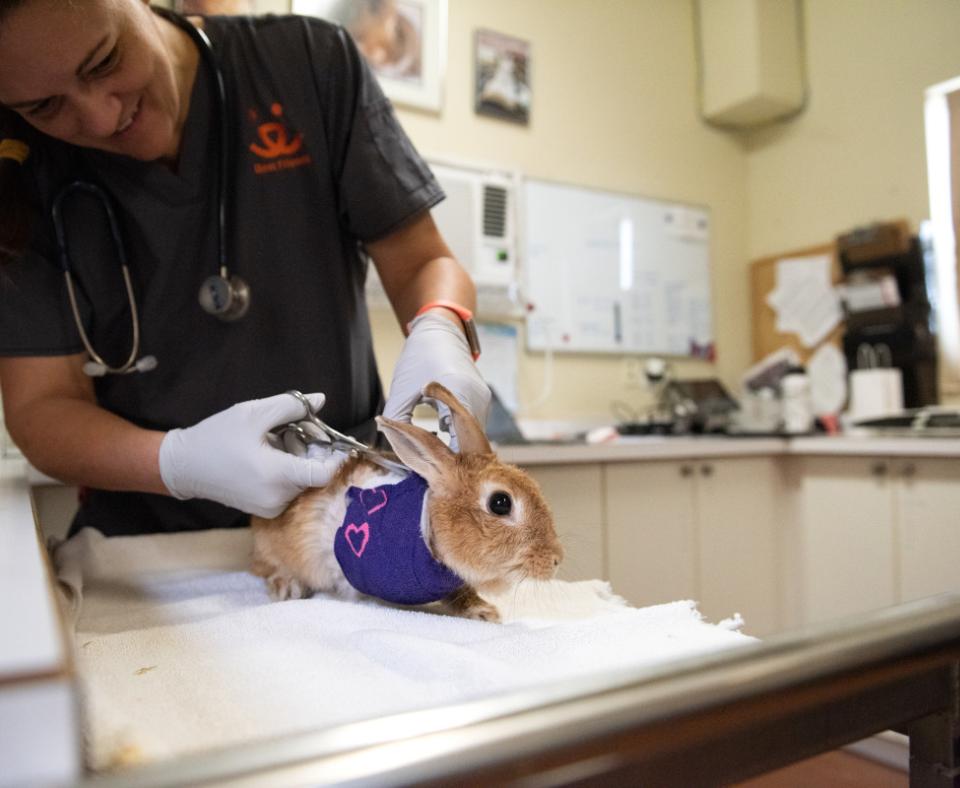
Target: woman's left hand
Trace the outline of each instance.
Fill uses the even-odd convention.
[[[479,373],[462,329],[452,321],[435,312],[427,312],[412,321],[409,333],[396,366],[383,416],[400,421],[410,422],[414,408],[422,399],[422,388],[434,380],[447,387],[476,419],[485,427],[491,399],[490,389]],[[459,445],[452,425],[448,408],[439,402],[440,428],[450,434],[452,450],[459,451]]]

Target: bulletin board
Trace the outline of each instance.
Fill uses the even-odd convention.
[[[794,349],[802,363],[807,363],[817,348],[805,346],[795,333],[778,332],[775,311],[766,301],[776,284],[776,266],[778,261],[785,258],[814,258],[821,255],[829,255],[831,259],[831,281],[836,284],[842,282],[842,275],[837,258],[835,244],[830,243],[770,256],[753,261],[750,270],[751,287],[753,360],[757,362],[774,352],[786,347]],[[839,348],[842,346],[843,324],[836,327],[825,340]]]
[[[526,295],[529,305],[526,327],[528,349],[538,351],[657,354],[713,359],[714,354],[709,257],[710,217],[707,208],[527,178],[522,186],[522,220]]]

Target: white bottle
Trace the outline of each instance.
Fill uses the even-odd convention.
[[[753,429],[758,432],[776,433],[782,429],[782,410],[781,403],[776,391],[770,387],[762,387],[753,398],[754,422]]]
[[[783,432],[794,435],[811,433],[814,425],[810,379],[803,367],[792,367],[781,380],[781,389],[783,424]]]

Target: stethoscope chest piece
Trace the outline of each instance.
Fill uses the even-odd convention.
[[[246,282],[240,277],[235,275],[227,277],[221,274],[207,277],[203,282],[199,291],[198,298],[200,304],[204,311],[227,322],[239,319],[245,315],[248,310],[250,301],[250,289]]]

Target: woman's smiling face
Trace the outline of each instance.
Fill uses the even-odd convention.
[[[192,69],[176,62],[175,52],[187,53],[181,60],[192,61],[176,34],[160,27],[165,24],[150,11],[145,0],[86,0],[82,3],[63,0],[25,0],[0,17],[0,103],[15,111],[39,131],[74,145],[102,150],[142,160],[176,159],[196,64],[194,57]]]

